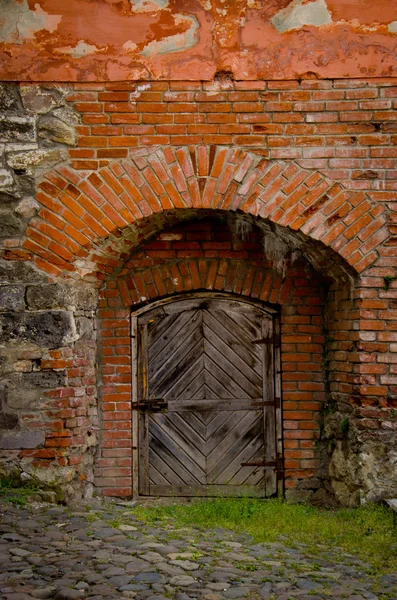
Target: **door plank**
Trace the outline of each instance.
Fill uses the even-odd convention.
[[[270,407],[266,407],[264,414],[264,430],[265,452],[265,460],[268,462],[276,461],[276,436],[275,413],[274,409],[270,410]],[[274,381],[274,344],[264,344],[264,351],[263,374],[263,394],[268,398],[274,400],[275,396]],[[277,492],[277,475],[276,470],[272,467],[266,468],[266,488],[269,495]],[[264,320],[262,324],[262,337],[270,342],[274,340],[273,323],[269,320]]]
[[[201,449],[203,446],[201,439],[196,436],[194,440],[198,445],[194,444],[192,439],[185,436],[185,432],[179,431],[175,424],[175,419],[167,420],[165,415],[152,415],[151,420],[151,434],[153,438],[166,442],[176,459],[183,464],[188,465],[193,471],[197,467],[202,470],[205,470],[205,456]]]
[[[229,452],[233,444],[238,445],[253,425],[257,417],[256,411],[233,411],[230,416],[225,422],[225,427],[218,429],[215,435],[207,441],[207,465],[210,470],[219,462],[224,454]]]
[[[207,447],[209,451],[207,455],[207,464],[208,472],[211,472],[211,476],[215,478],[230,465],[230,461],[240,452],[241,448],[249,444],[253,436],[257,435],[262,429],[262,425],[259,421],[258,414],[254,412],[235,411],[231,414],[235,415],[233,422],[230,418],[226,423],[227,426],[233,425],[226,431],[218,430],[217,434],[212,437],[210,441],[212,443],[207,442]]]
[[[150,461],[149,484],[149,490],[152,485],[169,485],[170,483],[158,469],[156,464],[158,459],[157,455],[153,455],[150,452]]]
[[[193,340],[202,340],[202,335],[201,331],[202,325],[200,316],[193,315],[186,325],[183,329],[183,335],[172,336],[172,329],[169,333],[171,338],[163,351],[152,357],[151,350],[151,340],[148,334],[148,358],[149,366],[148,371],[153,385],[159,378],[164,370],[168,370],[170,364],[173,366],[177,357],[183,357],[186,352],[186,346],[190,347]]]
[[[230,347],[243,361],[247,361],[246,365],[254,370],[254,377],[262,377],[261,366],[262,360],[260,346],[251,343],[260,337],[261,328],[255,329],[255,336],[248,336],[246,330],[240,327],[238,328],[235,324],[227,326],[227,313],[218,311],[206,311],[204,315],[204,324],[208,327]]]
[[[156,428],[155,435],[151,436],[150,447],[152,454],[152,460],[154,460],[154,456],[160,457],[169,468],[169,472],[174,474],[175,480],[171,483],[188,484],[192,484],[196,483],[205,484],[205,472],[198,464],[191,460],[186,456],[182,457],[177,446],[171,440],[160,428]],[[183,461],[178,460],[178,454]]]
[[[181,377],[175,378],[175,382],[172,386],[168,388],[164,396],[167,399],[171,398],[175,400],[181,397],[196,398],[200,399],[203,398],[205,382],[204,373],[204,358],[201,353]]]
[[[261,314],[251,309],[250,311],[228,311],[228,316],[234,324],[234,326],[246,332],[247,338],[252,339],[256,339],[256,337],[261,331],[261,324],[264,317],[263,313]]]
[[[163,351],[167,346],[170,340],[170,334],[174,337],[179,335],[179,334],[187,325],[190,320],[194,317],[194,313],[191,311],[185,311],[179,314],[166,315],[159,320],[148,324],[148,331],[150,338],[151,354],[153,359],[157,357],[159,353]]]
[[[138,483],[139,489],[139,493],[143,495],[149,495],[149,443],[148,420],[148,415],[142,414],[139,417],[139,479]]]
[[[241,441],[241,444],[233,444],[227,457],[222,459],[214,465],[214,469],[211,472],[211,483],[226,483],[236,485],[240,485],[259,468],[251,465],[243,467],[241,463],[249,462],[253,460],[259,460],[263,461],[263,432],[261,424],[258,419],[251,427],[245,439]],[[263,477],[264,475],[264,467],[260,467]],[[240,472],[243,472],[243,478],[240,482],[241,477]]]
[[[173,385],[176,378],[183,378],[188,370],[191,364],[197,360],[202,354],[202,345],[200,332],[198,328],[186,341],[181,348],[174,352],[163,366],[159,368],[155,375],[150,379],[149,397],[153,398],[160,397],[166,397],[168,391]]]
[[[171,415],[156,415],[152,418],[155,418],[157,422],[161,420],[161,426],[171,433],[170,435],[175,434],[175,440],[179,445],[179,438],[185,439],[187,445],[186,452],[189,452],[191,444],[192,445],[199,450],[197,451],[204,455],[203,447],[204,448],[206,433],[206,428],[201,422],[201,426],[195,419],[195,429],[191,425],[191,421],[189,418],[192,413],[185,411],[187,412],[180,413],[176,412]]]
[[[246,466],[241,466],[243,463],[261,461],[263,460],[263,431],[261,425],[259,428],[258,434],[250,440],[249,444],[238,454],[230,464],[230,470],[234,473],[229,482],[232,485],[243,485],[249,483],[254,484],[253,478],[256,481],[255,473],[259,471],[262,479],[265,473],[264,467]]]
[[[160,484],[154,483],[149,485],[150,494],[152,494],[152,485],[166,485],[170,486],[177,485],[186,485],[185,478],[190,479],[183,471],[179,472],[178,468],[172,468],[176,465],[170,459],[167,452],[163,451],[161,444],[155,447],[150,449],[150,479],[152,476],[152,466],[166,480],[166,484]],[[191,479],[190,483],[197,483],[197,480]]]
[[[204,323],[204,330],[205,342],[204,347],[206,355],[212,358],[214,348],[222,356],[223,360],[220,366],[224,369],[224,365],[229,371],[229,375],[235,383],[238,381],[240,386],[245,388],[250,395],[260,396],[262,381],[262,375],[255,372],[251,365],[247,364],[248,360],[242,360],[237,352],[220,337],[218,336]],[[261,368],[262,366],[262,361],[256,361]],[[253,351],[251,355],[253,358]],[[256,390],[250,392],[249,390]]]

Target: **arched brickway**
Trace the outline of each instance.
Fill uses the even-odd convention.
[[[211,218],[182,222],[162,230],[147,243],[140,246],[126,260],[123,270],[108,278],[101,292],[99,316],[102,389],[102,418],[103,426],[100,457],[96,466],[96,485],[102,488],[105,495],[129,495],[131,491],[131,363],[130,324],[131,308],[172,295],[184,294],[195,291],[218,291],[261,301],[279,309],[281,323],[282,391],[285,485],[287,493],[304,495],[317,489],[320,460],[316,442],[320,433],[320,410],[325,398],[326,380],[323,365],[325,281],[302,257],[292,264],[289,259],[284,273],[277,272],[263,252],[263,233],[258,226],[250,230],[248,240],[240,236],[234,222],[215,213]]]
[[[103,166],[96,172],[76,171],[62,165],[46,174],[36,197],[42,206],[38,216],[31,220],[22,246],[30,252],[37,266],[53,276],[80,276],[97,278],[97,271],[108,272],[119,265],[120,254],[130,251],[145,233],[146,220],[153,215],[166,220],[168,211],[192,209],[215,209],[223,211],[238,211],[264,219],[315,240],[339,255],[359,274],[378,259],[377,248],[389,235],[386,227],[383,206],[374,204],[363,192],[350,192],[319,174],[302,168],[293,162],[270,162],[253,153],[227,147],[199,146],[191,150],[187,147],[173,147],[132,150],[128,159],[113,162],[105,161]]]
[[[109,311],[121,338],[125,335],[130,307],[151,299],[194,289],[214,289],[226,285],[234,293],[243,293],[269,302],[282,304],[281,296],[297,286],[290,282],[290,272],[282,284],[272,270],[248,256],[234,263],[232,255],[207,255],[182,257],[180,248],[172,261],[143,265],[141,269],[131,256],[135,249],[181,220],[200,219],[211,213],[242,216],[249,224],[256,223],[263,232],[272,231],[301,253],[315,269],[332,279],[326,308],[328,350],[327,361],[329,392],[344,406],[340,422],[354,410],[355,430],[352,447],[370,447],[374,429],[390,427],[382,422],[388,418],[392,426],[395,392],[393,290],[384,290],[384,275],[389,276],[393,252],[388,246],[389,233],[383,205],[373,203],[363,192],[351,192],[292,162],[268,162],[257,155],[238,149],[202,146],[194,148],[160,148],[133,150],[128,159],[115,162],[105,161],[97,172],[75,171],[62,165],[44,176],[37,198],[42,205],[38,215],[31,219],[22,243],[24,250],[38,267],[54,278],[82,278],[100,287],[106,281],[101,308]],[[113,431],[113,417],[104,418],[103,435],[109,428],[109,437],[103,450],[115,454],[101,455],[97,476],[107,476],[103,468],[120,468],[115,481],[101,483],[108,493],[128,493],[131,460],[125,451],[124,418],[120,418],[119,430]],[[129,413],[130,358],[110,343],[102,356],[109,356],[109,364],[103,366],[104,394],[112,394],[121,414],[124,400]],[[335,488],[343,503],[349,503],[350,490],[360,488],[361,464],[351,469],[350,483],[344,492],[345,467],[342,459],[344,439],[335,447],[339,453],[333,467]],[[385,468],[380,478],[387,488],[388,476]],[[325,287],[322,283],[313,297],[317,299]],[[113,336],[103,328],[103,338]],[[300,471],[301,462],[293,468]]]

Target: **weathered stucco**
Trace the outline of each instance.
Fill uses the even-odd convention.
[[[308,76],[323,78],[332,77],[392,76],[397,74],[397,8],[394,2],[380,0],[375,3],[370,0],[261,0],[132,0],[111,1],[69,0],[0,0],[0,79],[7,80],[57,81],[135,80],[140,78],[195,79],[210,79],[219,71],[230,71],[235,79],[287,79]]]

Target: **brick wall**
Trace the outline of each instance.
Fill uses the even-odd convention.
[[[78,148],[71,150],[71,165],[77,169],[96,169],[108,159],[128,157],[129,148],[156,145],[226,145],[253,149],[270,160],[292,159],[305,168],[318,170],[348,189],[361,190],[373,190],[370,197],[375,200],[395,200],[392,191],[396,190],[397,124],[395,110],[397,106],[397,79],[390,78],[362,80],[326,80],[235,82],[218,83],[204,82],[143,82],[76,84],[68,99],[82,116],[78,132]]]
[[[49,105],[48,91],[36,86],[29,87],[30,111],[38,110],[35,120],[26,116],[30,145],[35,142],[36,131],[48,131],[48,120],[39,115],[63,104],[51,126],[57,132],[66,109],[68,124],[61,140],[55,136],[56,156],[48,149],[15,148],[10,136],[5,147],[5,161],[13,170],[12,177],[21,178],[34,174],[37,189],[33,214],[26,211],[23,224],[9,236],[1,236],[1,260],[6,264],[25,263],[54,283],[84,281],[93,287],[102,288],[101,312],[103,348],[103,393],[106,401],[103,416],[103,453],[96,468],[106,493],[128,492],[130,461],[122,417],[118,430],[108,409],[112,403],[128,415],[130,369],[127,346],[130,307],[164,296],[195,289],[225,289],[280,305],[285,335],[316,335],[298,328],[321,326],[313,320],[325,316],[325,344],[308,338],[303,343],[324,348],[305,351],[299,340],[286,339],[283,366],[284,402],[299,403],[294,394],[326,394],[318,429],[318,406],[301,423],[315,423],[314,435],[321,436],[318,455],[286,455],[287,485],[303,486],[302,472],[312,481],[315,469],[303,461],[320,460],[322,467],[315,472],[328,479],[327,490],[345,504],[396,493],[395,483],[397,383],[396,356],[397,347],[396,302],[397,237],[396,124],[397,79],[391,79],[233,82],[227,79],[213,83],[152,81],[66,85]],[[204,247],[205,243],[231,244],[231,240],[161,239],[179,223],[234,214],[284,240],[289,252],[297,250],[308,271],[290,271],[284,279],[266,256],[256,257],[254,247]],[[287,322],[288,310],[299,310],[294,298],[319,299],[313,292],[326,281],[327,297],[318,305],[306,305],[308,311],[321,308],[321,314],[291,312],[312,319],[309,323]],[[298,435],[308,435],[297,419],[286,419],[285,452],[315,451],[302,446]],[[79,453],[79,423],[68,420],[86,416],[74,412],[61,417],[65,437],[77,440],[67,456]],[[302,385],[325,382],[324,390],[304,390]],[[307,273],[321,273],[323,283],[314,275],[306,286]],[[308,375],[304,367],[310,365],[310,378],[298,380],[296,374]],[[58,349],[65,360],[72,344]],[[307,360],[287,359],[285,355],[307,356]],[[288,364],[294,364],[291,380],[288,384]],[[52,392],[62,395],[65,384]],[[58,409],[75,409],[71,404]],[[181,248],[178,243],[196,245]]]

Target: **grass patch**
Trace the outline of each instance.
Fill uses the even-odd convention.
[[[12,503],[22,506],[26,505],[28,497],[38,492],[39,488],[35,483],[29,480],[25,481],[21,479],[19,471],[15,470],[6,473],[0,473],[0,497]]]
[[[21,473],[17,468],[8,472],[4,472],[0,471],[0,498],[17,505],[24,506],[28,503],[30,498],[35,497],[39,499],[48,492],[55,492],[56,496],[58,500],[63,499],[62,491],[58,485],[49,485],[41,483],[35,476],[31,475],[26,478],[21,477]]]
[[[278,500],[262,500],[246,498],[222,499],[198,500],[188,504],[176,504],[146,507],[141,505],[136,506],[133,511],[137,518],[149,524],[160,521],[169,523],[171,517],[174,526],[180,527],[187,526],[196,527],[201,529],[226,528],[238,533],[247,533],[251,535],[255,543],[280,541],[287,546],[293,546],[300,543],[307,545],[310,553],[316,555],[321,554],[321,544],[328,548],[341,548],[346,552],[358,557],[371,566],[370,570],[374,575],[389,572],[397,572],[397,535],[393,527],[391,512],[387,508],[372,504],[353,509],[326,510],[303,504],[290,505]]]

